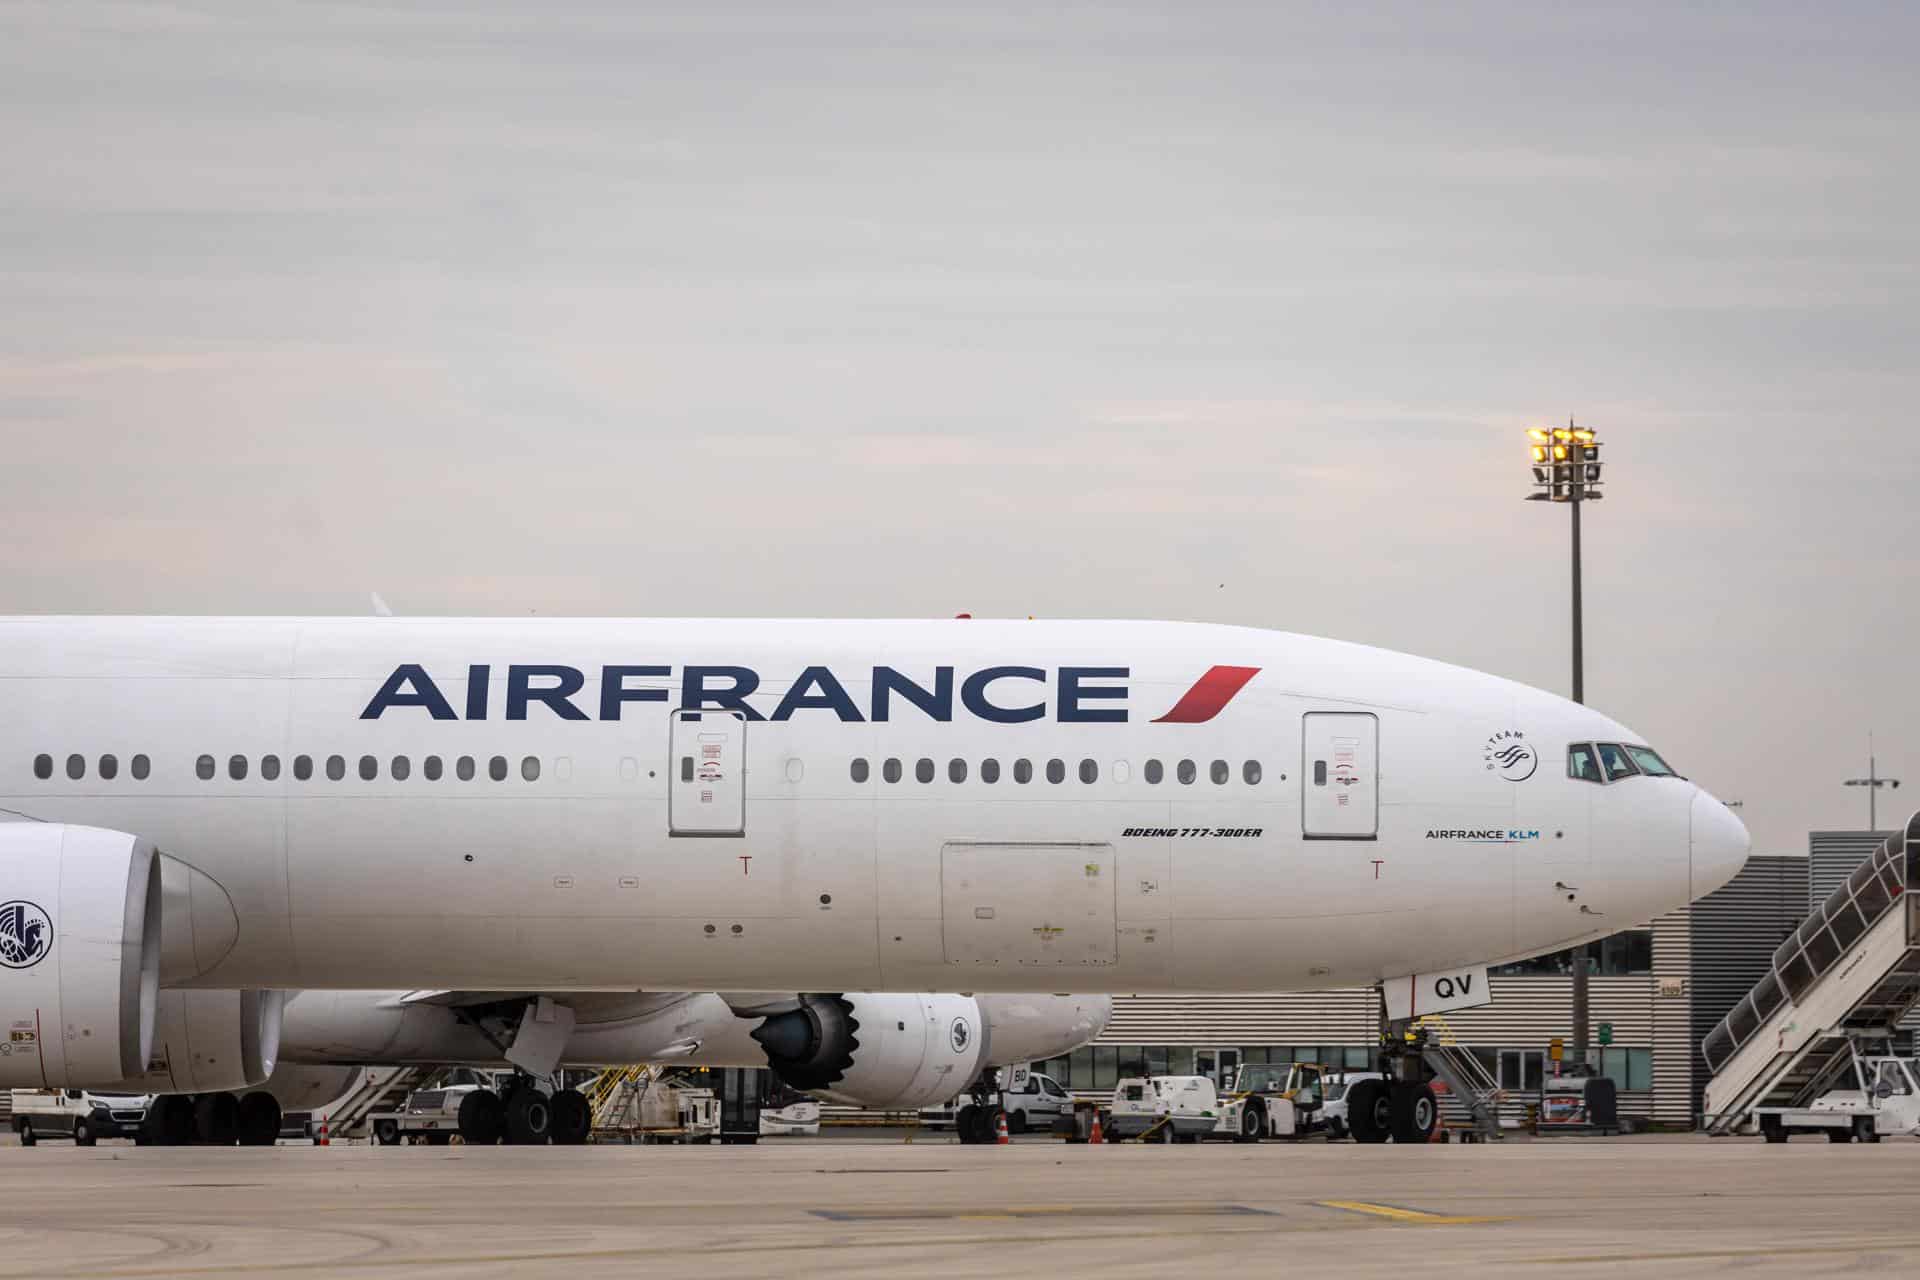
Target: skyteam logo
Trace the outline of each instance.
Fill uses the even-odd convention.
[[[1538,753],[1524,741],[1524,735],[1521,731],[1507,730],[1490,735],[1483,748],[1483,760],[1488,771],[1496,771],[1505,779],[1512,782],[1522,782],[1533,776],[1538,766]]]
[[[957,1054],[965,1053],[972,1040],[972,1031],[969,1023],[963,1018],[955,1018],[952,1023],[950,1029],[950,1041],[953,1051]]]
[[[35,904],[22,900],[13,900],[0,905],[0,964],[7,968],[20,969],[31,967],[44,959],[50,950],[53,938],[51,921],[44,911]]]

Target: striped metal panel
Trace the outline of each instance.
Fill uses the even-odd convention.
[[[1297,1045],[1369,1045],[1377,1039],[1378,996],[1372,988],[1251,995],[1117,995],[1113,1019],[1099,1044],[1213,1046]]]
[[[1692,1125],[1695,1118],[1692,1061],[1698,1037],[1694,1034],[1691,1002],[1689,996],[1693,947],[1693,923],[1690,909],[1684,908],[1658,918],[1653,922],[1653,1009],[1652,1013],[1653,1087],[1648,1109],[1652,1119],[1663,1124]]]
[[[1689,998],[1692,1026],[1702,1035],[1718,1023],[1769,969],[1772,953],[1807,914],[1810,859],[1798,856],[1764,855],[1751,857],[1735,879],[1692,905]],[[1702,1094],[1710,1076],[1695,1036],[1688,1052],[1691,1079],[1690,1106],[1695,1118],[1700,1112]]]

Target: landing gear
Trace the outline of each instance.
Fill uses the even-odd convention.
[[[553,1124],[553,1111],[548,1098],[529,1083],[523,1083],[512,1091],[504,1103],[504,1118],[506,1142],[517,1145],[545,1145],[551,1140]]]
[[[495,1145],[500,1141],[505,1131],[504,1107],[498,1094],[489,1089],[479,1089],[469,1094],[461,1103],[458,1114],[458,1127],[464,1143],[468,1145]]]
[[[196,1126],[195,1100],[191,1095],[162,1095],[155,1099],[149,1108],[145,1122],[149,1140],[158,1145],[175,1146],[188,1144],[194,1139]]]
[[[1432,1088],[1424,1082],[1410,1082],[1393,1079],[1357,1081],[1348,1091],[1348,1127],[1354,1140],[1361,1143],[1384,1143],[1390,1138],[1398,1145],[1428,1142],[1438,1126],[1439,1112],[1437,1098]]]
[[[283,1116],[280,1104],[273,1094],[257,1090],[246,1094],[239,1099],[237,1119],[239,1144],[243,1146],[274,1146],[278,1141]]]
[[[1396,1082],[1392,1091],[1391,1110],[1392,1135],[1396,1144],[1423,1143],[1429,1141],[1438,1125],[1439,1110],[1436,1096],[1430,1085],[1425,1083],[1411,1084]]]
[[[997,1105],[982,1103],[970,1103],[960,1108],[955,1119],[956,1133],[962,1143],[974,1145],[995,1143],[1001,1110]]]
[[[1393,1113],[1392,1089],[1388,1081],[1368,1079],[1356,1082],[1348,1089],[1348,1127],[1357,1143],[1383,1143],[1391,1136]]]
[[[557,1145],[580,1145],[586,1143],[591,1133],[593,1117],[591,1107],[584,1094],[574,1089],[563,1089],[553,1095],[550,1101],[552,1113],[552,1141]]]
[[[237,1143],[239,1128],[239,1101],[233,1094],[224,1092],[197,1095],[193,1101],[193,1122],[194,1140],[201,1144],[231,1146]]]

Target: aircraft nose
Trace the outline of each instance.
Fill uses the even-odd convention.
[[[1097,1038],[1104,1033],[1111,1022],[1114,1010],[1114,1001],[1111,995],[1104,994],[1084,997],[1087,1007],[1087,1015],[1092,1025],[1092,1033],[1089,1039]]]
[[[1691,803],[1691,868],[1692,892],[1696,898],[1717,889],[1731,880],[1745,864],[1751,850],[1751,837],[1743,823],[1723,804],[1704,790],[1698,790]]]

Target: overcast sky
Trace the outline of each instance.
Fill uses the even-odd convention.
[[[1920,489],[1919,12],[1909,5],[1094,5],[54,3],[0,5],[0,612],[360,613],[376,589],[401,613],[1167,616],[1279,627],[1406,649],[1567,691],[1567,512],[1528,502],[1523,429],[1576,415],[1607,442],[1609,497],[1588,511],[1588,696],[1722,796],[1741,800],[1759,852],[1803,852],[1808,828],[1863,825],[1867,733],[1920,805],[1920,592],[1913,552]]]

